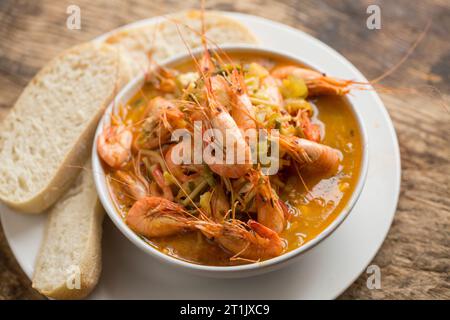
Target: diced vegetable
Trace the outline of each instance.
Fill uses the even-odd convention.
[[[201,195],[200,196],[200,200],[199,205],[200,203],[200,208],[204,210],[209,214],[211,214],[211,208],[210,206],[212,193],[208,191],[209,192],[206,192]]]
[[[241,67],[240,65],[230,64],[223,64],[225,65],[221,65],[219,69],[216,72],[216,74],[219,74],[225,76],[228,74],[230,74],[235,68],[237,71],[241,71]]]
[[[279,113],[271,113],[270,116],[267,117],[266,127],[269,128],[281,129],[282,124],[285,123],[289,122],[291,119],[292,118],[288,115],[282,115]]]
[[[173,175],[168,172],[169,171],[164,171],[163,176],[165,180],[168,185],[175,184],[176,184],[176,180]]]
[[[260,79],[265,77],[269,75],[269,74],[268,70],[259,64],[257,63],[250,63],[248,67],[248,71],[247,74],[251,76],[254,76]]]
[[[308,94],[308,90],[304,80],[291,75],[286,79],[282,80],[282,84],[280,87],[280,91],[284,98],[306,98]]]
[[[285,108],[290,114],[295,115],[300,110],[307,110],[312,116],[313,111],[312,107],[310,103],[304,99],[286,99],[285,102]]]
[[[188,73],[183,73],[177,76],[177,80],[181,87],[184,88],[188,87],[191,83],[195,83],[199,78],[199,74],[196,72],[186,72]]]
[[[281,134],[288,136],[292,136],[296,134],[297,130],[293,125],[289,125],[287,126],[281,126],[280,131]]]
[[[258,89],[260,85],[260,81],[258,77],[245,75],[245,83],[249,92],[254,92]]]
[[[260,106],[268,107],[267,111],[268,110],[270,112],[277,111],[279,110],[279,106],[270,102],[270,101],[267,97],[257,96],[260,90],[254,95],[250,95],[250,101],[251,101],[253,105]]]

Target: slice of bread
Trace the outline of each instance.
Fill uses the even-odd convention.
[[[48,213],[48,219],[44,239],[36,263],[34,275],[32,281],[32,286],[45,296],[57,299],[81,299],[88,295],[97,284],[101,270],[101,246],[102,224],[104,213],[103,208],[98,200],[90,166],[88,161],[85,170],[80,174],[75,183]]]
[[[91,150],[93,138],[97,124],[104,110],[121,87],[129,80],[130,70],[122,55],[117,48],[106,44],[87,43],[73,47],[52,60],[36,75],[24,90],[15,105],[0,125],[0,200],[12,207],[21,211],[33,213],[41,212],[50,207],[69,187],[79,172],[79,167],[84,164],[88,154]]]
[[[160,23],[155,25],[125,29],[116,31],[106,38],[105,42],[113,45],[125,50],[131,58],[130,65],[134,76],[147,71],[149,67],[149,55],[158,62],[176,54],[187,53],[186,45],[192,49],[201,46],[201,13],[197,10],[191,10],[169,15]],[[205,34],[211,48],[215,48],[215,45],[234,44],[256,44],[257,40],[250,30],[236,20],[227,17],[217,12],[211,11],[205,12]]]

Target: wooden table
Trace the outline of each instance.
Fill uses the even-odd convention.
[[[346,0],[272,1],[266,0],[234,1],[207,1],[207,8],[248,13],[265,17],[287,24],[311,34],[334,48],[346,57],[371,80],[399,62],[430,20],[432,25],[425,37],[406,62],[380,83],[393,90],[380,93],[397,130],[402,156],[402,189],[395,220],[384,244],[372,263],[380,266],[382,275],[382,289],[370,291],[366,285],[368,275],[364,272],[353,285],[342,295],[341,299],[450,299],[450,271],[449,164],[450,148],[449,144],[450,48],[448,33],[450,29],[450,2],[446,0],[409,1],[362,1]],[[5,115],[29,80],[50,59],[65,48],[90,39],[118,26],[141,19],[199,6],[198,2],[193,0],[175,1],[153,0],[113,1],[109,0],[93,1],[86,0],[66,1],[26,1],[0,0],[0,119]],[[19,268],[0,230],[0,299],[29,299],[42,298],[30,286],[30,282]],[[66,25],[66,9],[71,3],[81,7],[82,30],[67,30]],[[366,27],[367,7],[374,2],[381,7],[381,30],[370,30]]]

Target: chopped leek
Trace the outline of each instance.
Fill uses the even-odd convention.
[[[202,173],[202,176],[206,181],[209,185],[210,187],[214,187],[216,184],[216,182],[212,172],[209,168],[208,166],[204,166],[204,169]]]
[[[204,180],[200,182],[189,195],[186,199],[183,200],[182,204],[185,206],[189,204],[191,200],[195,199],[205,188],[208,184],[207,181]]]

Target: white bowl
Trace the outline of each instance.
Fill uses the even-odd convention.
[[[140,75],[127,84],[116,97],[114,102],[110,104],[98,126],[95,137],[92,154],[92,160],[95,184],[101,202],[110,218],[122,233],[139,248],[151,256],[173,267],[200,275],[221,278],[234,278],[258,275],[284,267],[296,260],[305,252],[315,246],[331,234],[346,218],[355,204],[363,188],[366,177],[368,165],[368,147],[367,134],[357,108],[353,107],[358,103],[350,94],[347,98],[358,123],[362,141],[363,150],[358,182],[351,197],[345,207],[334,221],[316,237],[301,247],[269,260],[250,264],[235,266],[209,266],[196,264],[184,261],[165,254],[148,244],[128,227],[119,214],[110,195],[105,177],[105,173],[96,150],[97,139],[106,124],[110,124],[110,118],[115,106],[126,104],[137,92],[142,86],[144,82],[144,75]],[[327,72],[316,65],[311,64],[299,57],[262,47],[246,45],[222,46],[220,50],[229,53],[236,52],[262,54],[278,57],[305,65],[322,72]],[[182,54],[166,60],[160,65],[167,66],[175,65],[192,58],[187,54]],[[191,53],[197,56],[203,51],[199,49]]]

